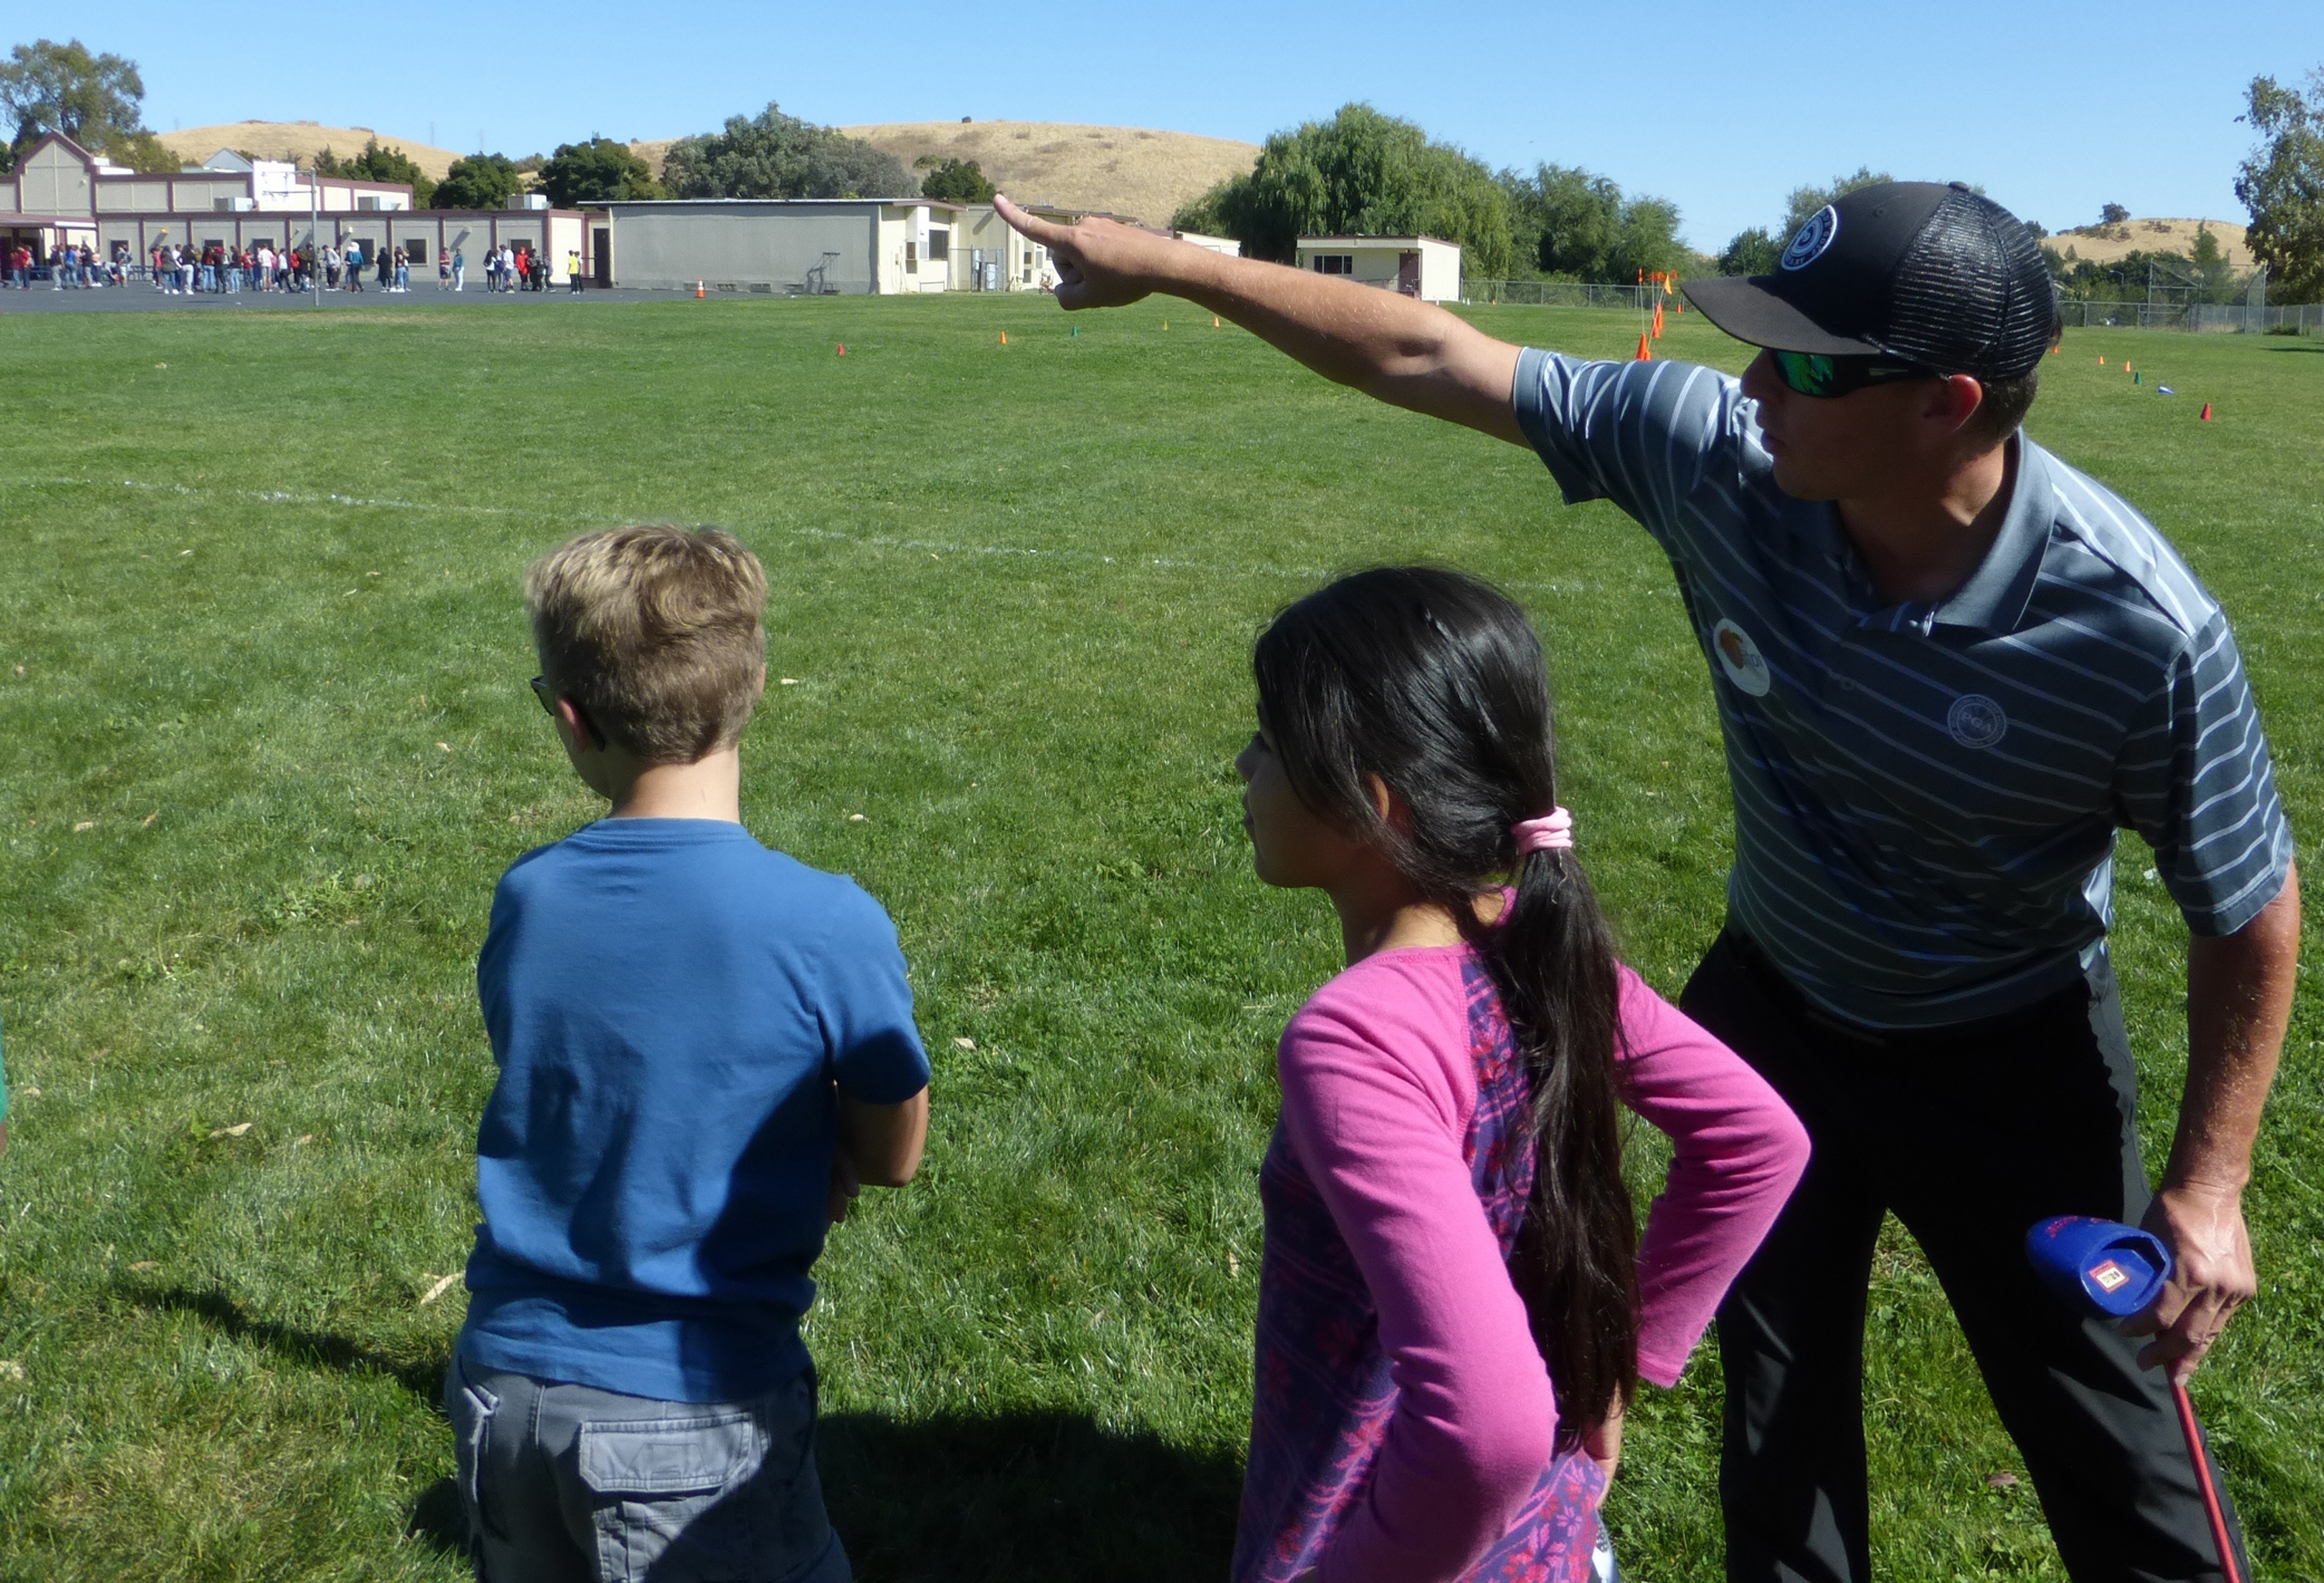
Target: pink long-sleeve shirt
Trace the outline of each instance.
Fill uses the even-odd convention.
[[[1365,1492],[1342,1519],[1317,1569],[1321,1583],[1410,1583],[1458,1578],[1499,1537],[1551,1463],[1557,1413],[1554,1390],[1462,1152],[1480,1095],[1463,968],[1474,954],[1464,946],[1386,950],[1357,963],[1320,989],[1287,1025],[1279,1048],[1283,1139],[1320,1193],[1370,1291],[1397,1396]],[[1660,1385],[1674,1384],[1729,1285],[1763,1238],[1807,1162],[1806,1133],[1770,1087],[1741,1060],[1621,967],[1622,1076],[1627,1103],[1672,1140],[1674,1154],[1665,1191],[1655,1202],[1639,1249],[1638,1371]]]

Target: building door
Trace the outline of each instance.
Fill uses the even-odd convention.
[[[600,289],[610,288],[613,283],[613,272],[610,227],[596,227],[592,230],[593,270],[594,284]]]
[[[1416,251],[1399,252],[1396,290],[1402,295],[1417,298],[1421,290],[1421,273],[1420,254]]]

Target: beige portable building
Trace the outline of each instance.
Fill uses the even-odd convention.
[[[1428,236],[1341,236],[1298,237],[1296,244],[1296,266],[1321,273],[1339,275],[1432,302],[1458,301],[1461,292],[1462,252],[1458,245]]]
[[[617,285],[647,289],[692,289],[795,295],[922,293],[969,288],[964,262],[960,259],[963,207],[935,199],[711,199],[616,200],[606,204],[611,279]]]

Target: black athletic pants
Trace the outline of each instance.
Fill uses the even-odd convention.
[[[1719,1310],[1718,1330],[1727,1394],[1720,1486],[1730,1583],[1867,1583],[1870,1577],[1861,1365],[1869,1268],[1884,1212],[1893,1212],[1925,1253],[1960,1320],[2001,1419],[2021,1450],[2068,1571],[2081,1583],[2211,1579],[2223,1577],[2164,1372],[2137,1368],[2138,1342],[2065,1312],[2033,1277],[2022,1245],[2035,1221],[2068,1212],[2137,1222],[2150,1200],[2132,1121],[2136,1080],[2111,969],[2102,961],[2084,979],[2017,1014],[1943,1030],[1882,1034],[1832,1017],[1810,1004],[1731,926],[1699,967],[1680,1003],[1688,1014],[1741,1054],[1784,1097],[1810,1132],[1814,1156],[1793,1199]]]

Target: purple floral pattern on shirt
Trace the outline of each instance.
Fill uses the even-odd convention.
[[[1257,1328],[1253,1424],[1231,1576],[1234,1583],[1285,1583],[1318,1563],[1349,1511],[1364,1496],[1397,1395],[1378,1334],[1378,1315],[1359,1268],[1309,1175],[1288,1148],[1279,1124],[1259,1173],[1265,1234]],[[1476,1190],[1505,1255],[1512,1249],[1533,1185],[1534,1156],[1526,1144],[1526,1086],[1517,1044],[1489,977],[1472,956],[1462,964],[1479,1098],[1462,1148]],[[1585,1583],[1593,1578],[1604,1475],[1591,1459],[1575,1453],[1554,1459],[1503,1534],[1462,1578],[1462,1583]]]

